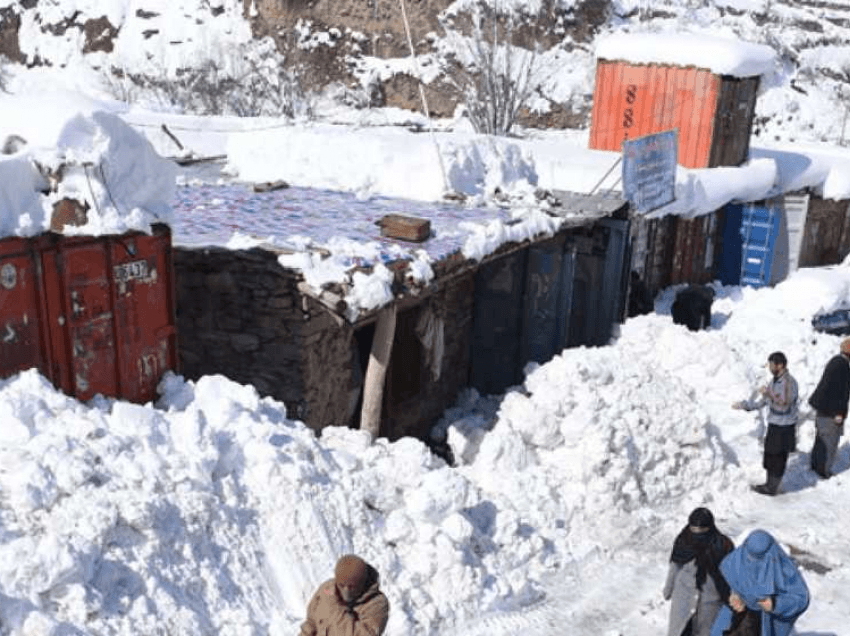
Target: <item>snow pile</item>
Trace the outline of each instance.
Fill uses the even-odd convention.
[[[590,538],[603,533],[614,544],[626,538],[608,527],[612,520],[630,514],[647,521],[671,503],[695,495],[710,500],[724,488],[736,488],[722,442],[707,412],[698,405],[698,393],[681,367],[665,368],[656,349],[682,347],[689,336],[668,328],[658,318],[653,327],[669,341],[660,343],[636,331],[625,331],[616,348],[570,349],[528,374],[522,391],[507,392],[495,417],[458,417],[450,411],[433,432],[438,439],[445,438],[462,470],[502,507],[513,501],[525,501],[527,521],[556,543],[558,554],[582,555],[596,546]],[[554,528],[562,528],[568,532],[553,535]],[[485,411],[486,404],[472,408]]]
[[[675,200],[669,204],[650,212],[648,216],[659,217],[669,214],[685,217],[693,217],[719,210],[732,201],[742,202],[763,200],[774,194],[779,194],[788,191],[784,184],[778,182],[777,162],[766,158],[751,160],[739,167],[727,167],[692,169],[677,166],[675,181]]]
[[[729,75],[737,77],[748,77],[764,75],[773,72],[777,61],[775,51],[770,47],[705,33],[686,33],[664,32],[660,33],[626,33],[610,35],[597,41],[596,54],[598,59],[626,61],[635,64],[660,64],[686,67],[691,66],[708,69],[718,75]]]
[[[228,147],[228,170],[243,180],[261,182],[283,179],[293,185],[351,191],[365,198],[375,194],[425,201],[440,200],[447,191],[453,190],[481,201],[498,187],[505,193],[526,192],[538,183],[533,160],[514,143],[503,139],[469,135],[437,136],[436,147],[430,135],[409,133],[395,129],[381,128],[360,131],[325,125],[305,127],[289,127],[231,137]]]
[[[785,192],[812,188],[820,196],[826,199],[843,200],[850,199],[850,153],[840,147],[818,146],[810,144],[798,144],[792,145],[785,144],[751,148],[750,157],[772,159],[778,167],[778,181],[783,184]]]
[[[74,199],[86,208],[86,222],[81,226],[66,225],[63,233],[93,235],[121,233],[131,230],[150,231],[151,223],[170,222],[175,183],[175,166],[156,153],[148,141],[114,114],[97,109],[97,104],[73,95],[61,93],[47,96],[40,104],[29,98],[6,97],[0,100],[0,132],[7,141],[12,140],[11,153],[0,160],[0,201],[4,202],[0,215],[0,236],[33,236],[50,229],[54,205],[62,199]],[[62,98],[61,107],[50,97]]]
[[[12,634],[129,633],[291,634],[296,630],[308,598],[342,552],[357,551],[378,568],[392,607],[388,636],[449,633],[483,615],[490,633],[552,633],[522,630],[522,609],[543,599],[540,611],[558,610],[559,625],[602,634],[613,628],[643,636],[657,632],[667,612],[658,598],[670,542],[692,506],[708,503],[732,537],[758,523],[836,568],[828,577],[806,571],[814,601],[799,628],[811,630],[841,623],[847,600],[834,581],[846,578],[842,533],[811,533],[808,528],[835,522],[843,476],[817,487],[794,457],[781,501],[759,499],[746,484],[762,475],[754,415],[730,409],[731,402],[764,383],[766,353],[783,348],[805,398],[839,338],[812,335],[808,313],[850,300],[850,269],[803,270],[775,289],[718,288],[711,331],[689,332],[664,314],[675,288],[657,300],[658,313],[627,321],[613,346],[566,350],[547,365],[529,367],[525,385],[500,396],[482,397],[469,390],[434,431],[445,435],[459,466],[451,468],[409,437],[392,443],[344,427],[327,429],[319,440],[303,424],[288,419],[283,405],[216,375],[191,383],[171,374],[164,379],[157,408],[97,398],[86,406],[57,392],[33,370],[0,383],[0,619]],[[598,605],[613,581],[629,583],[622,611],[600,617]],[[560,583],[556,606],[543,598],[556,578]],[[846,444],[838,458],[843,471],[848,464]],[[585,594],[568,594],[572,579]],[[810,430],[803,429],[801,444],[811,444]]]
[[[521,467],[497,460],[496,447],[514,444],[512,455],[530,457],[547,447],[554,453],[562,442],[574,450],[577,438],[559,442],[527,429],[527,437],[503,432],[510,424],[497,424],[470,475],[448,468],[415,439],[370,444],[365,432],[328,428],[320,444],[305,426],[287,419],[284,406],[220,377],[204,377],[196,384],[167,376],[159,409],[98,399],[88,408],[58,393],[32,370],[0,384],[0,409],[7,432],[0,447],[3,530],[0,551],[0,607],[5,625],[19,633],[38,628],[49,634],[73,626],[95,632],[150,633],[158,628],[171,632],[284,633],[293,631],[313,587],[326,577],[339,553],[357,550],[381,570],[393,608],[389,633],[439,633],[439,626],[466,617],[469,608],[516,608],[540,596],[535,580],[556,562],[569,557],[570,518],[615,514],[612,505],[624,490],[618,444],[607,450],[595,440],[581,444],[615,461],[611,467],[573,476],[595,493],[583,506],[574,493],[549,500],[552,479],[569,478],[569,474],[547,474],[555,463],[519,475],[517,485],[536,486],[511,504],[512,490],[485,496],[479,487],[492,488],[485,465],[513,471]],[[517,419],[555,418],[550,404],[507,402],[501,409]],[[628,511],[649,503],[629,492],[635,498]],[[681,453],[692,456],[709,453],[707,447]],[[658,472],[673,470],[660,459]]]
[[[243,180],[261,182],[282,179],[296,185],[356,192],[361,198],[379,195],[429,201],[440,200],[445,192],[440,158],[448,176],[448,189],[470,195],[470,204],[493,204],[506,197],[515,204],[534,204],[534,187],[581,192],[619,190],[621,170],[614,168],[622,153],[581,148],[578,139],[564,139],[552,134],[540,139],[496,139],[478,135],[435,133],[439,156],[429,136],[392,128],[360,130],[319,125],[231,135],[228,151],[228,170]],[[804,187],[814,187],[827,198],[850,198],[850,154],[846,150],[811,145],[790,147],[752,147],[750,160],[741,166],[695,169],[676,167],[676,201],[653,212],[654,216],[670,214],[691,217],[716,211],[731,201],[756,201]]]

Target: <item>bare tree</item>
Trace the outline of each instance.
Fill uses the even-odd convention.
[[[299,68],[287,63],[286,56],[275,52],[267,42],[264,49],[250,44],[236,50],[229,68],[213,59],[202,61],[196,66],[179,69],[173,74],[167,73],[163,64],[158,73],[134,74],[113,68],[104,72],[104,84],[113,96],[128,103],[150,98],[163,105],[201,115],[272,116],[296,117],[300,116],[313,117],[313,95],[305,89]]]
[[[449,43],[448,56],[451,66],[447,79],[462,97],[468,118],[478,133],[507,136],[517,122],[519,114],[542,84],[539,50],[529,50],[514,45],[516,26],[513,14],[500,15],[498,9],[487,6],[483,0],[478,0],[470,15],[471,27],[469,36],[457,32],[446,20],[442,24]]]

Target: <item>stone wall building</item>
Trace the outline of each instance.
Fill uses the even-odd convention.
[[[591,218],[563,226],[556,234],[504,245],[480,261],[454,255],[434,263],[435,279],[416,289],[404,287],[403,268],[398,268],[393,304],[395,319],[391,353],[381,394],[380,435],[393,439],[408,435],[425,438],[435,421],[477,377],[483,390],[504,391],[528,361],[545,362],[567,345],[598,344],[610,337],[611,325],[621,318],[625,288],[621,278],[628,222],[623,220],[618,243],[605,219]],[[269,246],[246,250],[179,246],[174,249],[178,337],[182,373],[191,380],[217,372],[284,402],[290,416],[302,420],[317,431],[332,425],[359,427],[366,374],[382,308],[362,312],[353,323],[346,319],[345,303],[339,293],[310,289],[298,271],[281,266],[275,249]],[[504,290],[504,272],[510,267],[513,282]],[[594,278],[579,284],[581,276]],[[503,317],[514,316],[509,325]]]

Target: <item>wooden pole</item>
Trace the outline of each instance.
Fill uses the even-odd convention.
[[[395,302],[381,311],[378,317],[373,339],[370,356],[364,381],[363,403],[361,413],[361,429],[369,432],[373,440],[377,437],[380,431],[382,405],[387,366],[391,355],[396,323],[396,311]]]

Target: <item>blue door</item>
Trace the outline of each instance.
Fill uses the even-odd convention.
[[[521,366],[531,361],[541,363],[549,361],[560,351],[557,347],[559,316],[562,312],[561,305],[561,268],[562,254],[564,250],[565,236],[561,235],[548,241],[530,246],[528,252],[523,310],[521,353]]]
[[[483,394],[503,393],[506,388],[522,381],[520,358],[520,347],[524,285],[526,274],[527,250],[520,250],[482,265],[475,277],[475,296],[473,316],[470,384]]]
[[[722,243],[722,254],[718,270],[718,278],[723,285],[740,285],[743,248],[742,221],[742,215],[743,205],[735,203],[727,205],[724,211],[724,223]]]
[[[782,209],[781,198],[772,200],[746,204],[742,207],[741,220],[742,251],[741,264],[740,284],[758,287],[770,284],[771,280],[771,271],[774,261],[774,251],[782,217]]]

